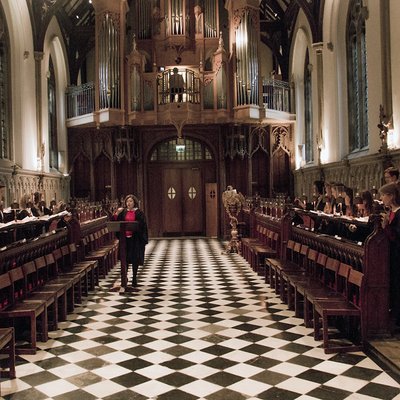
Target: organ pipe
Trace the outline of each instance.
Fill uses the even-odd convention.
[[[169,29],[167,29],[167,36],[170,31],[170,35],[183,35],[188,32],[188,27],[189,26],[185,27],[185,20],[188,16],[188,12],[185,8],[185,0],[170,0],[170,19],[166,18],[169,23]]]
[[[136,7],[138,19],[134,22],[137,23],[137,31],[139,39],[151,39],[152,13],[152,1],[146,0],[138,0],[137,3],[137,9]]]
[[[209,38],[213,38],[218,36],[218,14],[217,12],[218,2],[214,0],[205,0],[204,4],[205,6],[204,14],[205,36]]]
[[[120,45],[119,34],[118,30],[115,26],[114,20],[110,14],[106,13],[101,25],[99,41],[99,76],[100,98],[100,109],[111,108],[120,108]]]
[[[243,9],[241,12],[241,17],[240,22],[236,30],[236,60],[237,76],[236,80],[237,94],[237,105],[243,105],[258,104],[259,91],[258,86],[258,37],[256,27],[257,26],[253,21],[253,12],[249,9]]]

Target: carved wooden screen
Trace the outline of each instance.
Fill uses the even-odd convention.
[[[247,195],[248,193],[247,181],[248,173],[248,167],[247,158],[243,160],[237,157],[233,159],[227,158],[225,159],[226,177],[226,184],[232,186],[237,189],[237,191]]]
[[[269,164],[270,166],[269,157],[263,150],[259,149],[252,157],[252,193],[253,195],[257,193],[262,197],[269,197],[270,193],[270,189],[269,185],[270,179],[269,180],[270,173]]]
[[[138,188],[137,181],[137,166],[135,162],[128,162],[125,158],[121,162],[115,163],[116,181],[116,193],[118,198],[126,195],[131,193],[137,195]]]

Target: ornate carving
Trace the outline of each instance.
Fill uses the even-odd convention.
[[[288,126],[272,126],[271,136],[273,140],[272,152],[274,152],[280,147],[284,148],[290,155],[290,149],[287,142],[288,140],[290,143],[291,139],[289,134],[290,132],[290,127]]]
[[[231,186],[228,186],[226,191],[222,195],[222,201],[226,211],[230,219],[231,231],[231,239],[227,247],[226,253],[240,253],[240,242],[238,238],[238,234],[237,225],[238,221],[237,217],[241,210],[245,205],[245,199],[243,195]]]

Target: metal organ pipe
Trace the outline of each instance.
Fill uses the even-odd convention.
[[[205,0],[204,20],[205,30],[205,37],[211,38],[212,37],[217,37],[218,28],[217,25],[217,17],[216,8],[218,4],[215,0]]]
[[[184,33],[184,15],[183,0],[171,0],[171,34],[174,35],[183,35]]]
[[[248,10],[243,10],[241,20],[236,32],[237,75],[237,105],[254,104],[258,104],[258,56],[257,46],[258,40],[256,28],[252,22],[252,12]]]
[[[100,97],[100,108],[120,108],[120,70],[119,72],[120,60],[119,33],[115,28],[113,20],[107,12],[104,18],[100,32],[99,47],[99,75]]]

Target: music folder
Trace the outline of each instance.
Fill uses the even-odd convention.
[[[127,221],[108,221],[107,223],[107,227],[110,232],[119,232],[121,231],[121,227],[125,229],[122,230],[135,232],[139,231],[139,223],[136,221],[131,222]]]

